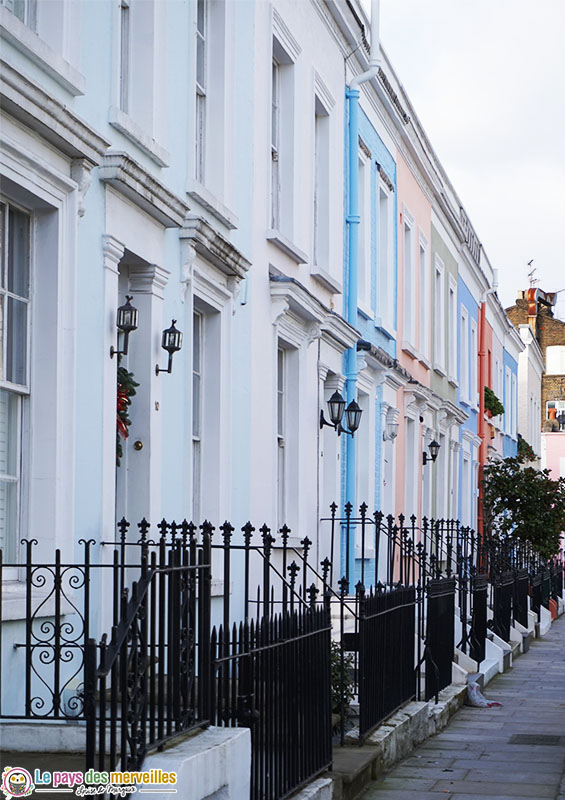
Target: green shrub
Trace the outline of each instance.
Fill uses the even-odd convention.
[[[498,416],[504,413],[504,407],[503,405],[490,387],[486,386],[484,388],[484,401],[485,409],[491,412],[492,416]]]
[[[341,655],[342,649],[339,642],[331,641],[331,699],[332,713],[340,714],[341,704]],[[344,711],[345,713],[355,695],[353,675],[354,662],[353,655],[349,653],[344,653],[343,676],[343,693]]]

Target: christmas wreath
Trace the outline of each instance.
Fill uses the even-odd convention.
[[[120,437],[125,440],[129,435],[129,427],[131,421],[128,415],[129,406],[131,405],[131,399],[136,393],[136,387],[140,386],[135,380],[132,372],[130,372],[124,367],[118,365],[117,372],[117,420],[116,443],[116,464],[120,467],[120,461],[123,456],[123,450]]]

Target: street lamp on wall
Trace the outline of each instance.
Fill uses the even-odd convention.
[[[133,296],[126,295],[126,303],[117,309],[117,313],[116,326],[123,335],[123,349],[119,351],[119,334],[118,332],[117,350],[112,346],[110,349],[110,355],[112,359],[116,355],[127,355],[128,351],[129,335],[131,332],[137,329],[138,315],[138,310],[130,304]]]
[[[161,345],[163,349],[167,351],[169,355],[167,368],[161,368],[157,364],[155,370],[156,376],[161,372],[172,373],[172,364],[173,354],[181,349],[182,345],[182,338],[183,334],[175,326],[176,320],[173,319],[170,328],[163,330]]]
[[[328,402],[328,407],[330,418],[330,422],[326,421],[324,415],[323,410],[320,411],[320,430],[325,426],[333,427],[337,432],[338,436],[345,432],[353,437],[359,426],[362,413],[362,410],[354,399],[352,400],[346,408],[346,401],[337,389],[330,398]],[[344,413],[346,418],[347,428],[343,428],[342,421]]]
[[[422,464],[426,465],[428,461],[435,462],[439,453],[440,445],[436,440],[433,440],[428,446],[430,453],[429,455],[424,451],[422,455],[423,457]]]

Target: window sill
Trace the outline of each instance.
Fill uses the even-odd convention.
[[[194,179],[188,183],[187,195],[197,202],[211,214],[221,223],[230,230],[234,230],[238,228],[239,224],[239,220],[237,216],[217,199],[204,185]]]
[[[308,261],[308,256],[288,239],[278,230],[271,229],[266,232],[266,239],[288,256],[297,264],[306,264]]]
[[[329,272],[317,265],[313,265],[310,273],[312,277],[333,294],[342,294],[342,283],[331,276]]]
[[[359,314],[366,319],[370,320],[374,320],[374,312],[364,303],[358,303],[358,307],[357,310]]]
[[[460,404],[464,406],[470,411],[477,413],[479,412],[479,408],[472,403],[473,402],[468,399],[460,399]]]
[[[449,376],[448,379],[449,384],[453,387],[456,388],[460,387],[459,386],[459,383],[457,379],[452,376]]]
[[[4,40],[8,42],[31,61],[42,69],[63,88],[74,96],[84,95],[86,90],[86,79],[81,73],[58,54],[45,42],[6,8],[0,7],[0,32]]]
[[[396,331],[393,325],[392,325],[386,321],[381,317],[375,317],[375,327],[380,329],[389,339],[396,339]]]
[[[365,561],[371,559],[376,559],[376,552],[374,547],[365,547],[364,555],[363,557]],[[355,550],[355,560],[362,560],[362,551],[361,547],[356,545]]]
[[[430,360],[424,356],[420,354],[419,356],[419,360],[422,365],[428,370],[431,370],[431,365],[432,367]]]
[[[27,618],[26,590],[26,584],[22,581],[8,581],[3,584],[1,600],[2,604],[2,622],[9,621],[23,620]],[[51,583],[50,588],[42,590],[33,586],[33,619],[55,616],[55,601]],[[77,613],[75,609],[68,600],[62,597],[60,613],[66,614]]]
[[[137,124],[132,117],[115,106],[111,106],[109,110],[109,124],[125,136],[136,145],[160,167],[168,167],[170,164],[170,155],[168,151],[160,145],[151,137],[144,132],[140,125]]]
[[[410,342],[403,340],[401,343],[401,349],[405,352],[411,357],[415,359],[419,359],[419,355],[416,349]]]
[[[445,368],[441,365],[436,363],[434,363],[433,368],[434,372],[438,374],[440,376],[444,378],[448,376],[447,375]]]

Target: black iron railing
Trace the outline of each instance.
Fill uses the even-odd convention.
[[[510,630],[512,618],[512,600],[514,592],[514,571],[507,571],[494,576],[493,585],[493,617],[492,626],[493,632],[507,643],[510,641]]]
[[[426,588],[427,594],[427,609],[425,650],[424,655],[426,667],[425,676],[425,700],[435,697],[437,702],[438,693],[451,683],[455,644],[454,629],[454,609],[456,582],[454,578],[442,578],[429,581]]]
[[[563,565],[555,560],[551,561],[551,578],[552,594],[554,598],[561,597],[563,596]]]
[[[229,631],[213,629],[211,643],[211,696],[212,724],[250,727],[252,739],[252,800],[278,800],[286,797],[315,776],[330,767],[332,762],[330,686],[330,641],[331,629],[328,607],[316,607],[314,601],[310,607],[301,606],[258,621],[247,621]]]
[[[528,607],[529,585],[529,575],[527,570],[523,568],[516,571],[514,581],[513,610],[513,615],[514,621],[526,628],[528,627]]]
[[[252,797],[273,800],[285,797],[331,763],[330,635],[341,644],[342,666],[338,689],[341,694],[340,740],[344,742],[347,677],[359,703],[359,739],[412,697],[433,697],[449,683],[456,645],[478,662],[484,659],[487,607],[487,583],[504,573],[512,576],[510,590],[494,601],[496,620],[504,619],[504,634],[509,634],[508,608],[513,604],[515,619],[527,621],[528,590],[533,610],[563,591],[562,561],[547,564],[528,546],[509,541],[483,541],[457,521],[370,515],[364,503],[355,517],[349,504],[341,518],[332,505],[329,536],[319,535],[330,547],[315,552],[308,536],[297,541],[286,526],[273,533],[265,524],[258,531],[249,522],[238,531],[227,521],[220,526],[163,520],[153,527],[144,519],[136,526],[121,520],[116,542],[79,541],[81,558],[73,564],[58,551],[48,564],[36,560],[37,540],[24,543],[23,584],[26,612],[25,626],[2,626],[0,661],[1,718],[70,719],[87,724],[89,767],[138,769],[147,753],[186,731],[209,724],[249,726],[251,730],[253,766]],[[13,674],[23,675],[23,697],[6,690]],[[224,587],[221,596],[212,601],[210,587],[213,577]],[[455,597],[458,601],[461,638],[455,641]],[[5,616],[5,593],[0,596],[0,623]],[[0,557],[0,583],[6,569]]]
[[[143,558],[140,580],[133,583],[131,594],[124,587],[118,623],[112,627],[110,642],[105,634],[99,642],[88,638],[85,653],[85,714],[87,731],[86,754],[87,768],[94,768],[96,760],[100,771],[112,771],[119,765],[122,770],[139,770],[146,755],[180,734],[208,724],[210,716],[208,678],[210,669],[208,647],[204,645],[210,638],[210,542],[208,533],[204,533],[201,547],[182,547],[179,542],[167,551],[164,544]]]
[[[486,574],[481,574],[471,577],[471,605],[472,609],[471,618],[471,623],[469,637],[469,656],[479,664],[485,659],[487,628],[488,583],[488,578]]]
[[[376,591],[370,590],[367,595],[361,586],[359,592],[359,659],[358,663],[359,705],[359,729],[361,739],[387,717],[416,695],[416,679],[414,666],[415,648],[416,593],[414,587],[398,586],[388,590],[378,584]]]
[[[530,576],[531,596],[531,611],[536,614],[539,623],[540,619],[542,600],[542,586],[543,576],[541,572]]]

